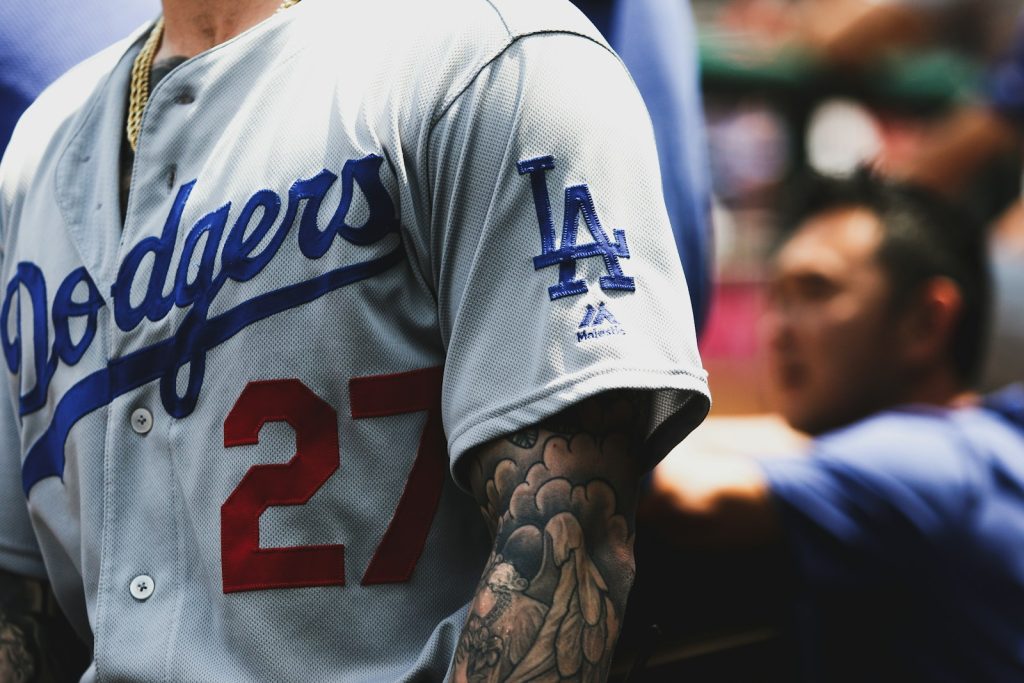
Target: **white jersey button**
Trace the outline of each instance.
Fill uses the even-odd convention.
[[[140,435],[144,435],[151,431],[153,424],[153,417],[151,412],[144,408],[138,408],[131,414],[131,425],[134,431]]]
[[[154,580],[148,575],[143,574],[134,578],[130,583],[130,592],[133,598],[139,601],[145,601],[151,596],[155,588]]]

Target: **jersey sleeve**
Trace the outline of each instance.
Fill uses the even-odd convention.
[[[761,464],[781,516],[785,535],[802,577],[811,585],[826,588],[866,588],[895,576],[913,576],[915,570],[927,571],[926,563],[937,555],[934,551],[970,525],[967,521],[975,504],[975,485],[970,456],[964,452],[954,431],[940,427],[934,420],[894,418],[819,441],[809,457],[761,460]]]
[[[589,396],[614,388],[652,390],[651,456],[658,458],[704,419],[710,400],[696,345],[689,296],[665,210],[651,124],[635,86],[615,54],[594,39],[567,33],[548,33],[521,37],[490,62],[450,104],[432,129],[430,142],[431,226],[440,324],[446,355],[442,408],[453,466],[469,448],[537,422]]]

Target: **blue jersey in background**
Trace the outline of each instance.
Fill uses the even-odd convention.
[[[18,118],[41,91],[71,67],[110,44],[124,37],[144,22],[157,16],[161,10],[157,0],[4,0],[0,5],[0,156],[6,147]]]
[[[762,460],[773,498],[778,502],[784,529],[800,577],[803,596],[800,636],[808,680],[836,681],[869,680],[998,682],[1024,680],[1024,491],[1024,391],[1016,387],[989,398],[982,407],[957,409],[909,408],[884,412],[815,440],[811,458]]]

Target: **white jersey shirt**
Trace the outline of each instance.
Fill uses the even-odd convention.
[[[49,578],[72,623],[95,647],[87,681],[418,681],[443,679],[490,544],[476,505],[453,481],[449,470],[474,446],[522,428],[600,391],[632,387],[654,391],[651,443],[656,456],[698,424],[709,407],[685,285],[665,213],[650,122],[627,72],[590,24],[563,0],[305,1],[185,63],[157,83],[144,116],[124,224],[119,213],[118,167],[131,65],[145,37],[145,30],[78,67],[47,91],[23,119],[0,169],[2,247],[0,333],[9,382],[0,422],[3,522],[0,528],[0,568]]]

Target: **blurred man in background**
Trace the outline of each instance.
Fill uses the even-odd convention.
[[[957,201],[968,201],[978,185],[988,178],[982,172],[1002,158],[1020,158],[1024,139],[1024,13],[1016,21],[1016,31],[1010,46],[986,75],[980,98],[956,108],[943,119],[921,149],[900,163],[887,165],[886,171],[895,177],[929,187]],[[1024,203],[1018,198],[996,220],[990,236],[995,286],[992,339],[983,376],[983,387],[993,389],[1015,381],[1024,381],[1024,357],[1020,352],[1024,336],[1024,301],[1019,295],[1024,284]]]
[[[1024,403],[1019,392],[975,401],[968,392],[982,362],[988,289],[982,232],[923,195],[861,175],[849,181],[828,181],[814,191],[811,211],[777,256],[769,309],[770,362],[783,416],[791,425],[813,436],[809,458],[675,457],[656,472],[654,501],[648,511],[682,547],[709,545],[731,548],[777,545],[787,547],[800,593],[799,632],[803,668],[808,680],[1005,681],[1024,678],[1024,435]]]

